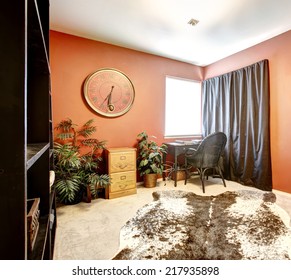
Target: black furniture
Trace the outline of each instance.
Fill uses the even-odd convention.
[[[173,169],[172,173],[174,174],[174,185],[176,188],[177,184],[177,178],[178,162],[178,158],[180,155],[184,155],[186,151],[190,148],[197,148],[199,145],[200,141],[197,140],[196,142],[188,143],[187,144],[182,142],[182,143],[177,142],[165,143],[164,143],[167,147],[167,155],[172,155],[174,158],[174,162],[172,167]],[[169,165],[166,160],[166,155],[164,155],[164,164],[168,166],[170,166]],[[163,181],[165,181],[165,173],[163,173]]]
[[[185,178],[185,184],[187,184],[187,180],[189,175],[189,168],[195,168],[198,172],[202,184],[203,192],[204,194],[205,192],[204,179],[207,174],[206,172],[209,170],[216,170],[221,178],[225,187],[226,187],[225,181],[221,170],[220,163],[227,139],[226,135],[222,132],[215,132],[205,137],[197,148],[197,149],[190,148],[185,151],[185,160],[186,172],[188,173]]]
[[[49,52],[49,0],[11,0],[1,2],[0,18],[1,22],[0,27],[1,44],[0,49],[0,85],[1,89],[0,116],[0,125],[2,132],[0,139],[1,152],[0,163],[0,216],[1,220],[0,243],[0,259],[10,260],[37,259],[53,259],[54,240],[56,228],[56,209],[54,189],[50,185],[50,174],[52,159],[52,131]],[[34,200],[38,204],[32,204]],[[28,218],[32,217],[32,223]]]

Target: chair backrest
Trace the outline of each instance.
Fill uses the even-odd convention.
[[[196,152],[195,155],[197,167],[203,168],[208,167],[216,167],[218,164],[221,156],[224,151],[227,139],[226,135],[222,132],[217,132],[210,134],[204,138],[198,147]]]

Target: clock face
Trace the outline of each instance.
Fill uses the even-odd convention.
[[[101,69],[87,76],[84,85],[84,95],[86,100],[90,107],[98,113],[104,116],[111,117],[115,117],[120,116],[124,114],[129,111],[133,103],[135,95],[134,87],[132,83],[128,77],[123,73],[117,70],[113,69]]]

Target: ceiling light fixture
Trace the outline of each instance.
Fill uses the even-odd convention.
[[[188,21],[188,25],[189,24],[193,26],[197,25],[199,22],[198,20],[192,18]]]

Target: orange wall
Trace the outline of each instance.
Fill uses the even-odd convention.
[[[263,59],[268,59],[270,66],[271,118],[271,149],[273,176],[273,188],[291,193],[291,153],[288,148],[291,134],[291,112],[290,108],[291,90],[291,55],[289,51],[291,44],[291,31],[288,32],[224,59],[204,68],[136,51],[53,31],[51,31],[50,44],[50,55],[52,78],[53,115],[54,125],[63,119],[69,117],[76,123],[81,124],[91,118],[96,119],[97,130],[96,137],[101,140],[107,140],[107,147],[135,146],[136,140],[136,135],[145,129],[149,135],[157,136],[157,142],[161,143],[168,140],[163,137],[164,128],[165,76],[168,75],[200,80],[219,75],[246,66]],[[92,72],[105,67],[115,68],[123,72],[130,77],[135,87],[136,97],[132,108],[128,113],[118,118],[110,119],[99,116],[87,106],[82,94],[82,85],[86,77]]]
[[[238,69],[264,59],[269,59],[270,81],[270,110],[271,148],[273,183],[273,188],[279,190],[291,193],[291,151],[290,147],[291,133],[291,54],[290,50],[291,44],[291,31],[289,31],[255,46],[228,57],[204,68],[205,74],[204,79],[205,79]]]
[[[95,41],[73,36],[51,30],[50,37],[50,55],[52,83],[53,120],[54,126],[63,119],[68,117],[72,119],[74,123],[81,124],[92,118],[96,119],[97,130],[96,137],[100,140],[107,140],[107,147],[133,147],[136,143],[136,135],[144,130],[150,135],[156,136],[158,144],[166,141],[163,137],[164,128],[165,100],[165,76],[168,75],[182,77],[202,81],[202,68],[193,65],[140,52]],[[100,116],[88,107],[83,97],[82,86],[84,81],[89,74],[101,68],[107,68],[105,67],[118,69],[126,74],[130,78],[134,85],[136,94],[134,103],[130,111],[124,115],[116,118],[106,118]]]

